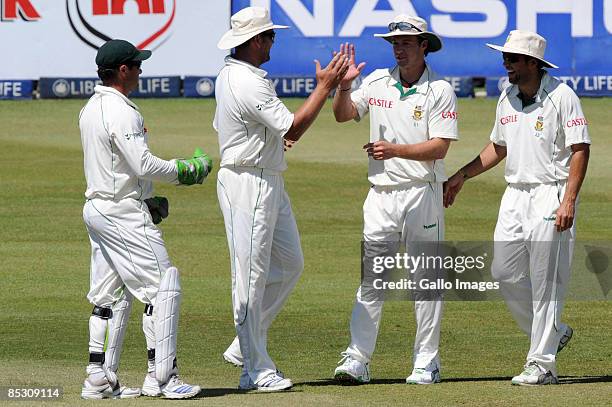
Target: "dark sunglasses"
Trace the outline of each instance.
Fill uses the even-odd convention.
[[[275,32],[273,31],[266,31],[262,33],[262,35],[268,37],[274,42],[275,38]]]
[[[418,32],[423,32],[419,28],[412,24],[407,22],[393,22],[388,25],[389,32],[398,30],[403,31],[407,31],[414,30]]]
[[[127,65],[130,69],[135,67],[140,69],[142,64],[142,61],[131,61],[127,63],[126,62],[126,67]]]
[[[503,53],[503,59],[504,63],[517,63],[520,59],[521,54],[507,53]]]

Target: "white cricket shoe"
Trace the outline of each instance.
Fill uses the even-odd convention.
[[[354,358],[346,352],[342,353],[343,358],[338,362],[339,366],[335,369],[334,376],[334,380],[342,382],[347,382],[357,384],[368,383],[370,380],[369,363],[364,363]]]
[[[254,383],[246,371],[243,370],[240,378],[239,389],[244,390],[255,390],[261,392],[272,392],[290,389],[294,385],[290,379],[285,378],[278,373],[272,373],[262,379],[258,383]]]
[[[154,373],[148,373],[145,377],[141,390],[142,395],[150,397],[158,397],[162,395],[162,393],[157,380]]]
[[[81,396],[82,399],[120,399],[135,398],[140,396],[141,392],[139,388],[129,388],[124,386],[120,386],[117,381],[113,387],[106,376],[101,379],[97,379],[87,378],[84,382],[82,389]]]
[[[161,392],[165,398],[172,399],[182,399],[194,397],[200,393],[202,387],[195,385],[191,385],[184,382],[177,375],[173,375],[166,384],[160,387]]]
[[[551,371],[546,371],[534,361],[529,361],[525,366],[523,372],[519,375],[512,378],[511,385],[534,386],[541,385],[558,384],[558,379],[553,375]]]
[[[435,360],[429,363],[425,368],[414,368],[411,374],[406,379],[406,384],[418,384],[425,385],[437,383],[441,382],[440,368]]]
[[[561,352],[571,340],[573,335],[573,330],[569,325],[565,325],[565,332],[561,338],[558,346],[557,353]]]

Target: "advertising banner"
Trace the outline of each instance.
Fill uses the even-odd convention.
[[[608,75],[594,75],[590,76],[558,76],[558,78],[574,90],[578,96],[599,97],[608,97],[612,96],[612,76]],[[487,96],[498,97],[503,89],[510,85],[506,76],[503,77],[486,79],[486,90]]]
[[[89,98],[94,92],[94,87],[102,82],[97,78],[44,78],[40,78],[38,90],[41,98]],[[149,98],[180,97],[180,77],[176,76],[172,77],[140,77],[138,88],[129,95],[130,98]]]
[[[208,77],[186,76],[183,82],[184,94],[185,97],[214,97],[215,85],[215,77]]]
[[[111,38],[126,39],[140,48],[153,50],[153,56],[142,64],[143,75],[151,76],[216,75],[222,66],[225,52],[217,49],[216,42],[229,27],[230,1],[143,0],[0,0],[2,15],[0,22],[0,53],[3,57],[0,66],[0,79],[37,79],[41,77],[96,77],[95,55],[98,47]]]
[[[248,6],[255,5],[270,8],[274,23],[291,26],[286,30],[278,30],[270,61],[263,67],[274,75],[314,75],[314,58],[328,62],[333,50],[337,50],[343,41],[356,44],[357,61],[367,61],[365,73],[395,64],[391,45],[383,39],[373,37],[374,33],[388,32],[387,25],[392,18],[401,13],[420,16],[428,22],[430,30],[440,35],[443,41],[443,50],[429,55],[427,59],[435,71],[444,76],[497,77],[505,74],[500,53],[487,48],[485,43],[504,44],[510,30],[523,29],[538,32],[548,40],[546,58],[560,67],[554,75],[609,75],[612,71],[612,58],[604,58],[605,51],[612,48],[612,0],[471,0],[467,1],[447,0],[232,0],[232,13]]]
[[[33,80],[0,80],[0,99],[28,99],[32,98],[33,84]]]

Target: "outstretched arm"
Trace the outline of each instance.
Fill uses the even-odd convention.
[[[336,91],[333,102],[333,110],[335,118],[337,122],[345,122],[356,118],[358,113],[350,97],[351,91],[352,83],[360,74],[365,66],[366,62],[362,62],[357,66],[355,62],[355,48],[354,44],[345,43],[340,45],[340,54],[344,54],[349,56],[349,67],[345,75]]]
[[[478,156],[469,163],[457,171],[448,181],[444,183],[444,195],[443,200],[445,208],[452,205],[457,195],[460,191],[464,183],[468,178],[472,178],[494,167],[506,157],[507,151],[506,147],[490,142],[485,147]]]

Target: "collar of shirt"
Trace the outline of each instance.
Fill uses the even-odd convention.
[[[228,56],[225,57],[225,63],[227,66],[236,65],[247,67],[250,70],[257,75],[263,78],[267,77],[267,71],[264,70],[256,67],[252,65],[247,62],[241,60],[235,59],[228,55]]]
[[[397,66],[391,71],[391,75],[387,83],[388,85],[396,88],[400,93],[400,99],[403,99],[415,93],[426,94],[430,79],[430,71],[427,65],[426,65],[423,73],[414,85],[406,91],[404,91],[404,88],[401,82],[399,66]]]
[[[549,84],[553,78],[545,71],[540,81],[540,85],[538,90],[533,98],[533,103],[531,103],[529,103],[523,106],[526,107],[536,102],[540,102],[545,99],[544,93]],[[508,94],[509,98],[510,97],[516,98],[523,103],[522,95],[517,85],[513,85]]]
[[[96,85],[94,88],[94,92],[100,94],[113,94],[120,97],[121,98],[130,106],[137,110],[139,110],[138,106],[135,104],[128,98],[123,94],[114,88],[106,86],[100,85]]]

